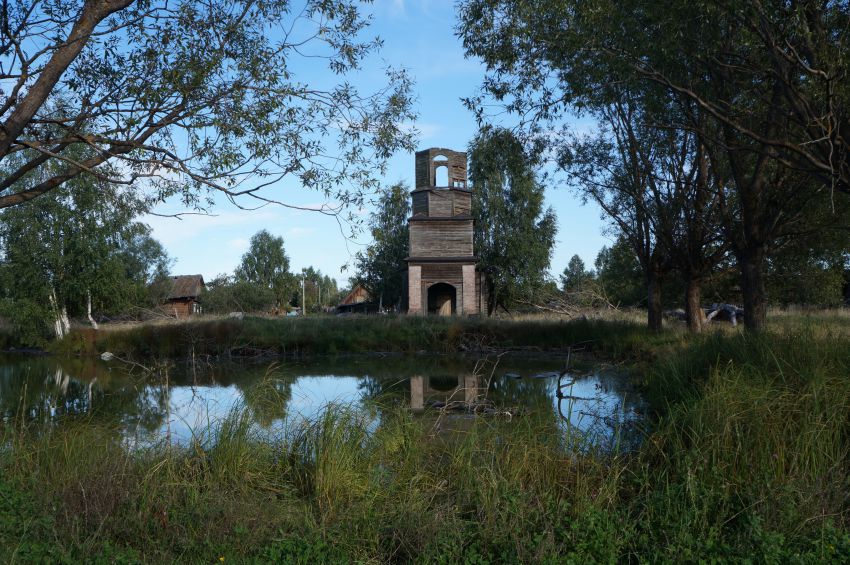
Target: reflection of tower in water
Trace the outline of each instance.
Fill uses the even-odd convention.
[[[485,392],[482,388],[481,378],[473,374],[455,377],[451,376],[411,376],[410,381],[410,408],[415,411],[421,411],[427,406],[432,406],[466,408],[473,406]]]

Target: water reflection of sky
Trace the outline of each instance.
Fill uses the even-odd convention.
[[[484,403],[507,410],[549,412],[568,438],[581,437],[572,447],[581,447],[589,438],[595,445],[614,444],[620,439],[620,431],[636,423],[643,406],[627,372],[596,369],[580,376],[558,375],[564,360],[530,359],[502,360],[498,365],[475,369],[474,360],[412,358],[323,360],[284,364],[273,369],[266,365],[211,365],[206,373],[170,368],[167,388],[161,378],[128,374],[117,365],[88,361],[69,362],[50,358],[0,358],[0,420],[16,419],[23,408],[27,420],[45,422],[68,416],[119,421],[123,437],[134,446],[165,440],[182,444],[210,439],[208,434],[236,410],[246,410],[253,416],[255,432],[269,436],[317,416],[330,404],[369,407],[376,398],[386,406],[406,405],[426,414],[459,400],[462,407]],[[570,384],[561,389],[563,398],[558,395],[559,383]],[[373,425],[378,425],[380,414],[373,414]]]
[[[585,376],[578,376],[573,380],[565,377],[561,382],[561,396],[553,393],[552,398],[553,407],[566,431],[570,426],[582,432],[577,441],[584,446],[590,444],[611,447],[628,447],[636,440],[634,426],[641,421],[641,414],[645,411],[643,402],[638,394],[627,387],[616,386],[629,377],[615,372],[597,371]],[[553,389],[558,390],[558,379],[553,379]]]
[[[242,393],[234,386],[179,386],[171,388],[169,402],[169,409],[166,413],[165,420],[154,436],[162,437],[169,433],[176,443],[185,443],[192,438],[197,431],[204,430],[219,422],[229,414],[234,407],[242,403]]]
[[[360,402],[362,393],[359,387],[360,379],[350,376],[325,375],[321,376],[298,377],[292,385],[291,399],[289,405],[289,413],[303,417],[310,417],[329,404],[351,404]]]

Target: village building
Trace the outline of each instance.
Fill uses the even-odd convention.
[[[412,214],[409,220],[408,286],[408,314],[461,315],[478,315],[481,311],[481,276],[476,270],[477,259],[473,247],[473,219],[471,213],[472,192],[467,185],[467,153],[441,148],[432,148],[415,153],[415,188],[412,192]]]
[[[337,313],[375,313],[378,309],[378,305],[373,302],[369,293],[363,285],[357,284],[352,289],[339,304],[337,307]]]
[[[205,288],[205,284],[202,275],[181,275],[171,277],[171,288],[167,296],[163,309],[168,315],[172,315],[178,318],[184,318],[201,313],[201,305],[199,301],[201,294]]]

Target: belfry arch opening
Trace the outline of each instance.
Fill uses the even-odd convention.
[[[448,169],[449,160],[447,156],[438,153],[432,160],[432,164],[434,173],[434,186],[439,187],[449,187],[449,167]]]
[[[448,173],[448,166],[437,166],[435,169],[435,186],[441,188],[445,188],[449,186]]]
[[[427,295],[428,313],[433,315],[444,316],[456,315],[457,299],[456,287],[446,283],[437,283],[432,285],[428,288]]]

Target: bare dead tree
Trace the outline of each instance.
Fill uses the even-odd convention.
[[[599,280],[589,279],[577,287],[563,291],[559,290],[543,291],[532,299],[518,300],[518,303],[540,311],[568,317],[576,317],[591,309],[603,309],[611,311],[616,311],[620,309],[620,305],[611,299],[603,284]]]

